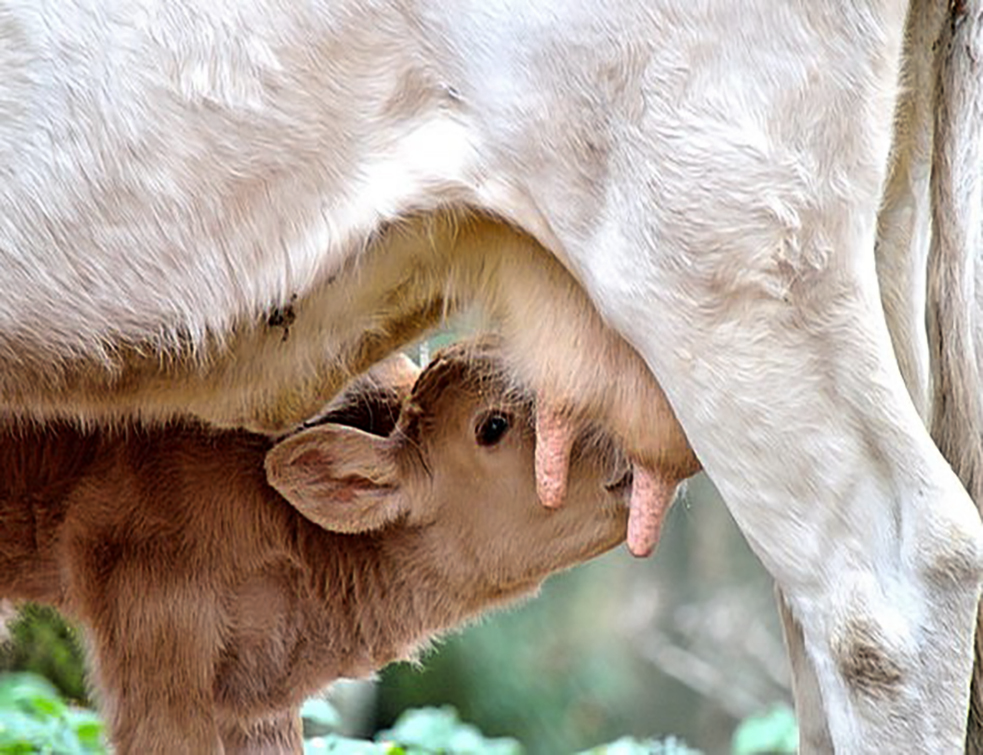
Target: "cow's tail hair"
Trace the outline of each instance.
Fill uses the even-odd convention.
[[[932,384],[931,434],[934,440],[980,509],[983,504],[983,391],[979,333],[983,292],[977,290],[978,277],[983,274],[983,113],[983,3],[959,1],[949,3],[949,15],[936,46],[934,99],[934,134],[931,182],[932,239],[928,265],[927,318]],[[983,623],[978,617],[966,752],[983,755]]]

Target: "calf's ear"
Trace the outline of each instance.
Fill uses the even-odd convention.
[[[394,446],[388,439],[345,426],[326,424],[311,428],[282,440],[267,453],[265,464],[268,482],[276,490],[304,516],[328,530],[346,533],[356,533],[380,528],[400,515],[405,509],[405,500],[400,487],[400,478]]]

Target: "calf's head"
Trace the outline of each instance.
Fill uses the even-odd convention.
[[[441,577],[485,601],[531,589],[549,573],[598,555],[625,540],[627,523],[628,465],[611,443],[600,436],[585,435],[576,442],[566,505],[554,511],[539,504],[534,467],[535,445],[533,406],[528,393],[514,383],[494,342],[487,339],[457,345],[441,352],[420,375],[392,433],[387,438],[335,423],[315,426],[282,441],[270,450],[265,463],[269,482],[304,516],[329,530],[346,533],[376,532],[391,538],[398,528],[405,536],[405,543],[420,552],[420,560],[440,569]]]

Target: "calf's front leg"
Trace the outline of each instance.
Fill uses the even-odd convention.
[[[93,675],[102,713],[108,724],[110,738],[118,755],[203,755],[222,752],[214,705],[214,663],[220,645],[218,621],[206,586],[196,584],[192,576],[173,570],[148,569],[146,563],[117,558],[108,537],[103,543],[82,547],[88,557],[75,560],[80,565],[73,576],[79,586],[70,592],[80,596],[76,613],[87,631]],[[98,554],[109,554],[111,559],[101,561]]]
[[[223,722],[221,732],[225,755],[295,755],[303,752],[302,725],[298,708],[293,708],[247,723],[237,721]]]

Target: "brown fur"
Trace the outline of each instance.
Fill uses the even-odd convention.
[[[0,595],[51,603],[80,619],[89,638],[97,688],[119,753],[191,753],[224,752],[299,752],[296,708],[303,698],[337,677],[363,675],[395,659],[410,657],[428,637],[489,607],[533,591],[548,574],[610,549],[625,538],[627,514],[623,481],[627,469],[609,444],[595,437],[581,440],[567,504],[560,512],[540,507],[535,491],[531,402],[508,378],[505,363],[491,344],[480,342],[446,351],[422,374],[395,431],[387,438],[331,423],[314,425],[277,443],[242,431],[212,431],[189,423],[84,434],[65,425],[11,428],[0,444]],[[494,412],[511,418],[509,430],[494,444],[479,445],[475,431]],[[343,407],[369,404],[364,397]]]

